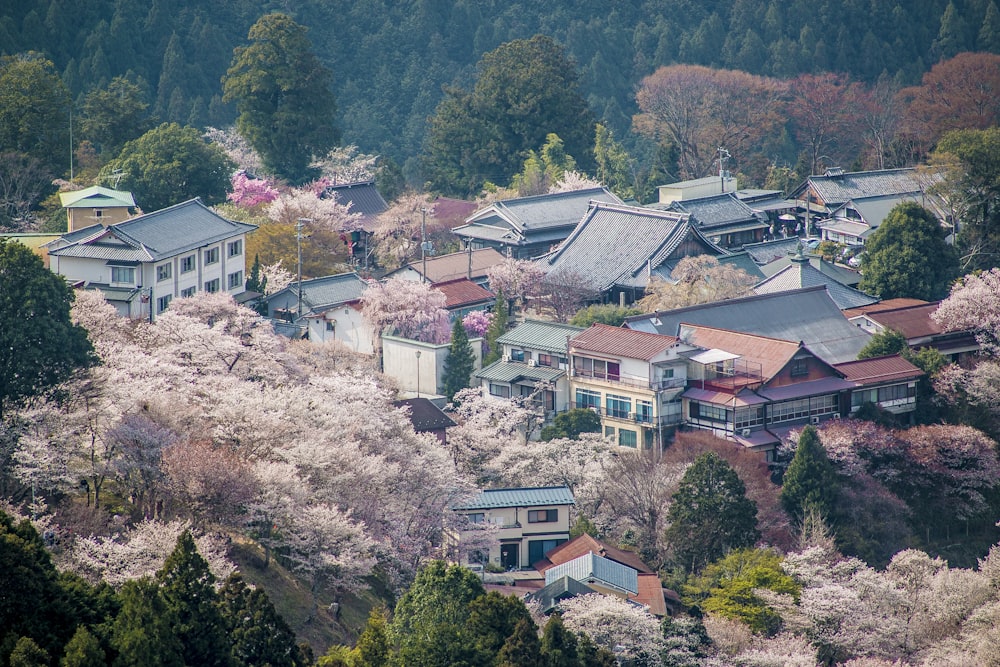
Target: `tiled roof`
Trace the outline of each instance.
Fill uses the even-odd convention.
[[[393,401],[393,407],[409,407],[408,414],[411,423],[416,432],[422,432],[447,428],[457,425],[454,421],[431,401],[424,397],[413,398]]]
[[[388,205],[377,189],[374,181],[363,181],[359,182],[327,186],[325,192],[336,196],[337,202],[345,205],[349,204],[350,213],[359,213],[366,217],[374,217],[388,209]]]
[[[601,324],[595,324],[573,337],[570,342],[572,352],[589,352],[642,360],[649,360],[662,353],[677,343],[676,337]]]
[[[455,510],[491,509],[513,507],[527,507],[557,505],[574,505],[574,498],[571,490],[563,485],[556,487],[541,487],[490,489],[481,491],[478,495],[466,502],[453,506]]]
[[[856,271],[829,262],[818,255],[810,253],[803,248],[803,252],[812,268],[829,277],[840,284],[852,287],[856,286],[860,281],[860,274]],[[773,276],[792,264],[794,259],[797,255],[797,241],[790,253],[775,259],[760,267],[762,273],[767,277]]]
[[[693,381],[690,386],[682,393],[683,397],[703,402],[724,405],[728,407],[740,407],[756,405],[760,405],[768,402],[767,399],[761,397],[749,390],[741,390],[737,395],[727,392],[702,389],[692,385],[697,384]]]
[[[870,313],[877,313],[877,312],[927,304],[928,302],[920,299],[904,298],[894,298],[874,303],[866,306],[843,311],[844,317],[851,318]]]
[[[821,285],[826,286],[829,294],[841,310],[864,306],[877,302],[879,299],[842,284],[836,280],[812,266],[808,258],[800,255],[792,258],[790,263],[782,270],[759,283],[752,290],[758,294],[779,292]]]
[[[762,279],[765,277],[760,268],[749,253],[745,251],[740,251],[732,254],[718,257],[717,259],[720,265],[729,265],[742,270],[752,277]]]
[[[493,215],[500,217],[516,229],[526,232],[552,227],[571,226],[575,225],[587,211],[591,200],[613,203],[621,203],[620,199],[604,187],[599,187],[560,193],[539,195],[499,201],[472,215],[467,222],[484,220]]]
[[[584,328],[565,324],[532,320],[527,320],[500,336],[497,340],[498,343],[521,348],[565,355],[567,347],[567,338],[582,332]]]
[[[108,259],[129,259],[135,261],[156,261],[253,231],[257,226],[227,220],[203,205],[200,200],[195,199],[151,213],[145,214],[111,226],[91,237],[79,239],[73,244],[50,251],[52,255],[84,257],[104,257],[100,249],[105,242],[113,242],[118,253],[126,252],[124,246],[132,248],[128,256],[107,256]]]
[[[446,300],[445,309],[455,309],[475,304],[480,304],[493,301],[496,295],[466,278],[461,278],[432,284],[432,286],[445,294]]]
[[[124,207],[133,208],[137,205],[131,192],[114,190],[100,186],[92,186],[81,190],[58,193],[62,208],[109,208]]]
[[[469,277],[469,252],[462,251],[433,257],[428,257],[426,261],[426,278],[434,283]],[[483,278],[489,268],[504,261],[505,257],[494,249],[490,248],[485,248],[471,251],[471,279]],[[421,260],[410,264],[408,268],[422,274],[424,264]]]
[[[916,378],[924,375],[921,370],[905,359],[898,355],[892,355],[836,364],[835,368],[845,374],[845,379],[862,385],[879,383],[897,380]]]
[[[530,366],[521,362],[507,362],[500,360],[489,365],[474,373],[475,377],[489,381],[511,383],[523,380],[542,382],[553,382],[565,375],[565,371],[559,368],[540,366]]]
[[[626,318],[625,325],[630,328],[653,333],[676,335],[682,323],[739,331],[790,341],[801,341],[815,354],[828,363],[837,363],[854,360],[870,339],[870,335],[846,320],[823,286],[791,291],[751,296]]]
[[[743,249],[750,255],[757,264],[761,265],[765,265],[773,261],[787,256],[795,251],[800,241],[798,238],[793,236],[789,238],[743,245]]]
[[[727,227],[740,223],[751,223],[750,228],[763,228],[769,226],[768,222],[760,217],[746,204],[739,199],[732,193],[727,193],[701,198],[677,201],[670,204],[669,209],[683,213],[689,213],[708,234],[715,233],[718,228]]]
[[[809,397],[852,389],[855,387],[854,383],[839,377],[825,377],[825,378],[775,387],[758,388],[757,393],[772,401],[778,401]]]
[[[595,538],[586,533],[564,543],[547,552],[544,559],[533,566],[543,572],[555,565],[564,563],[591,552],[632,568],[641,573],[653,573],[652,569],[647,566],[638,555],[633,552],[620,549]]]
[[[718,349],[738,355],[744,360],[756,364],[760,364],[763,380],[767,381],[788,364],[801,347],[800,343],[757,335],[721,329],[682,323],[680,336],[685,342],[707,349]]]
[[[302,281],[302,291],[303,313],[319,314],[333,307],[357,301],[369,285],[357,273],[352,272]],[[293,301],[297,306],[298,294],[298,283],[294,281],[291,285],[267,297],[268,305],[277,308],[283,308]]]
[[[940,176],[932,174],[922,174],[913,168],[895,169],[844,173],[828,172],[832,175],[814,175],[809,177],[808,183],[827,205],[836,205],[854,199],[879,196],[921,192],[940,180]]]
[[[556,251],[540,260],[546,268],[550,280],[563,279],[582,282],[594,290],[604,291],[616,285],[643,288],[648,284],[648,274],[667,262],[684,242],[692,247],[684,249],[685,254],[727,255],[726,251],[711,243],[689,220],[687,214],[639,207],[596,203],[572,233]]]
[[[601,583],[634,594],[638,593],[638,579],[636,570],[591,552],[564,563],[552,567],[545,571],[547,584],[566,576],[585,584],[592,583]]]
[[[892,329],[901,333],[908,339],[914,339],[943,334],[944,330],[931,316],[938,308],[940,302],[931,302],[926,304],[868,313],[866,315],[869,319],[888,329]]]

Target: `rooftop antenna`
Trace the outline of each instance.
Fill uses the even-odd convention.
[[[122,169],[117,168],[112,171],[113,188],[117,190],[120,182],[124,175]]]
[[[726,179],[728,173],[724,167],[727,160],[731,158],[730,153],[724,147],[719,147],[717,150],[719,157],[718,159],[719,163],[719,173],[722,189],[722,193],[725,193]]]

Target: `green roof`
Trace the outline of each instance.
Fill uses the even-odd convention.
[[[555,505],[575,505],[572,491],[566,486],[557,487],[538,487],[491,489],[482,491],[476,496],[465,502],[454,505],[451,509],[460,510],[491,509],[513,507],[525,507]]]
[[[125,191],[119,191],[99,186],[93,186],[82,190],[59,193],[62,208],[104,208],[127,207],[131,208],[136,206],[132,193]]]
[[[583,328],[570,325],[532,320],[527,320],[497,339],[498,343],[519,348],[543,351],[549,353],[567,353],[567,338],[584,330]]]
[[[566,374],[563,369],[540,366],[532,366],[519,362],[510,362],[498,361],[484,368],[474,375],[479,378],[495,382],[511,383],[523,379],[533,381],[552,382]]]

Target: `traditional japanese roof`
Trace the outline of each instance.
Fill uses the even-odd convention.
[[[556,565],[545,571],[546,585],[565,576],[585,584],[598,584],[634,594],[638,593],[638,583],[637,570],[591,552],[567,562]]]
[[[768,400],[747,389],[742,389],[736,394],[729,392],[702,389],[695,386],[690,386],[683,391],[682,396],[687,399],[731,407],[741,407],[765,404]]]
[[[469,277],[470,254],[467,250],[426,258],[426,278],[434,284],[456,279]],[[473,280],[485,278],[488,268],[505,261],[505,257],[493,248],[471,250],[471,276]],[[415,261],[404,267],[423,275],[424,261]],[[398,270],[389,274],[387,278],[398,272]]]
[[[750,333],[790,341],[800,341],[814,353],[828,363],[838,363],[855,359],[871,336],[846,320],[824,286],[817,286],[792,291],[751,296],[626,318],[625,326],[635,330],[676,336],[682,323]]]
[[[827,377],[819,379],[774,387],[766,387],[755,390],[758,394],[772,401],[782,401],[821,395],[853,389],[857,386],[852,382],[840,377]]]
[[[757,284],[753,289],[756,294],[773,293],[815,286],[825,286],[830,296],[841,310],[860,307],[876,303],[878,299],[843,284],[813,266],[809,258],[800,254],[791,258],[788,266]]]
[[[788,238],[743,245],[743,248],[758,265],[765,265],[778,259],[786,257],[795,252],[800,242],[798,237],[793,236]]]
[[[883,311],[914,306],[925,305],[930,302],[921,299],[905,298],[894,298],[877,302],[873,304],[857,308],[846,310],[843,313],[845,317],[850,318],[871,313],[877,313]]]
[[[540,487],[489,489],[481,491],[478,495],[466,502],[455,505],[451,509],[461,510],[492,509],[514,507],[528,507],[558,505],[571,505],[575,503],[572,491],[568,487],[562,486],[554,487]]]
[[[689,219],[688,214],[615,204],[594,203],[572,233],[557,250],[539,260],[547,270],[550,280],[559,280],[561,276],[567,280],[580,281],[592,289],[603,292],[615,286],[645,288],[652,271],[665,266],[668,273],[683,256],[706,254],[721,257],[729,253],[710,241]]]
[[[567,338],[584,331],[584,327],[578,327],[566,324],[533,320],[526,320],[511,330],[498,337],[497,342],[501,344],[525,349],[536,350],[552,354],[565,354],[567,350]]]
[[[669,210],[690,214],[704,232],[708,235],[758,229],[762,229],[770,225],[765,216],[756,213],[733,193],[725,193],[701,198],[674,201],[668,206]]]
[[[832,263],[815,254],[810,252],[803,248],[802,253],[812,268],[840,284],[850,287],[855,287],[860,281],[860,274],[856,271]],[[761,272],[768,278],[790,267],[798,256],[798,244],[797,242],[790,253],[775,259],[760,267]]]
[[[572,353],[588,352],[649,361],[674,346],[678,341],[676,337],[612,326],[597,323],[572,338],[570,342]]]
[[[621,200],[606,188],[598,187],[568,192],[539,195],[498,201],[475,213],[466,220],[466,224],[453,229],[454,233],[463,236],[479,237],[484,234],[514,245],[520,245],[549,238],[544,232],[574,227],[586,213],[592,200],[621,204]],[[501,231],[500,238],[490,234],[490,228]],[[560,240],[566,236],[562,233],[552,239]]]
[[[118,208],[122,207],[133,208],[137,205],[131,192],[114,190],[100,186],[93,186],[81,190],[58,193],[62,208]]]
[[[744,361],[760,365],[763,381],[767,381],[779,372],[789,363],[802,347],[801,343],[723,329],[681,323],[680,337],[683,341],[702,348],[724,350],[729,353],[738,354]]]
[[[435,283],[431,285],[445,294],[446,300],[445,308],[450,310],[478,304],[490,303],[495,300],[495,294],[464,277],[458,279]]]
[[[359,213],[367,220],[375,217],[388,209],[388,205],[377,189],[374,180],[369,180],[342,184],[330,185],[324,190],[324,194],[335,196],[337,202],[349,206],[349,212],[354,213]]]
[[[49,255],[143,262],[158,261],[256,230],[256,225],[230,221],[220,216],[202,204],[198,198],[103,228],[92,227],[94,234],[84,237],[73,235],[76,240],[68,245],[50,251]]]
[[[918,378],[925,373],[905,359],[898,355],[890,355],[836,364],[835,368],[844,374],[847,380],[862,385],[869,385]]]
[[[842,170],[829,170],[823,175],[811,175],[792,195],[798,199],[809,185],[828,207],[839,205],[850,200],[879,196],[921,193],[941,179],[940,175],[920,172],[914,168],[893,169],[843,173]]]
[[[565,371],[561,368],[541,366],[530,366],[522,362],[506,361],[501,360],[491,364],[474,373],[475,377],[489,381],[512,384],[525,380],[532,382],[554,382],[565,375]]]
[[[392,406],[408,408],[408,417],[416,432],[432,431],[451,427],[457,424],[428,398],[419,397],[394,401]]]
[[[357,301],[368,287],[368,283],[355,272],[341,274],[306,280],[301,283],[303,309],[303,315],[319,315],[332,308]],[[266,300],[270,308],[288,308],[290,303],[297,307],[299,284],[294,282],[283,289],[268,296]]]
[[[543,572],[554,566],[568,562],[589,553],[593,553],[632,568],[641,573],[650,573],[655,572],[645,564],[638,555],[633,552],[617,548],[587,534],[583,534],[564,543],[547,552],[542,560],[532,566]]]

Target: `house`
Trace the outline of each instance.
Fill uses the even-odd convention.
[[[855,289],[860,282],[861,277],[858,271],[828,261],[802,246],[798,239],[792,239],[793,243],[788,252],[777,257],[773,257],[760,267],[760,271],[764,276],[769,277],[783,271],[793,264],[797,256],[803,255],[812,267],[832,281]],[[760,252],[757,257],[764,256]],[[751,252],[748,247],[744,248]]]
[[[527,320],[499,337],[496,342],[502,347],[502,358],[474,374],[480,380],[484,395],[500,400],[515,397],[532,397],[536,404],[548,412],[561,412],[567,409],[570,402],[568,353],[570,337],[583,331],[583,328],[557,323]]]
[[[771,224],[766,215],[757,212],[731,192],[727,193],[672,202],[667,206],[668,210],[689,214],[702,233],[718,246],[729,249],[739,248],[744,244],[762,242]]]
[[[122,222],[128,219],[136,204],[131,192],[114,190],[100,186],[93,186],[79,190],[59,193],[61,205],[67,212],[68,224],[67,231],[71,232],[96,225],[108,226]]]
[[[681,352],[692,349],[674,337],[600,324],[596,324],[572,337],[569,342],[571,407],[591,409],[600,415],[604,435],[622,447],[649,449],[662,447],[682,419],[680,397],[686,383],[687,365]]]
[[[442,394],[445,374],[445,365],[450,353],[450,341],[438,344],[424,342],[389,334],[384,332],[381,337],[382,349],[382,373],[396,381],[401,392],[411,393],[417,397],[426,396],[443,406],[445,399]],[[476,337],[469,340],[474,359],[474,369],[480,368],[482,361],[482,338]]]
[[[943,204],[938,197],[919,192],[894,195],[885,195],[852,199],[835,208],[828,218],[819,220],[817,224],[822,239],[851,246],[862,246],[871,234],[876,230],[895,207],[906,202],[915,202],[931,210],[942,223],[946,223],[948,218]]]
[[[905,337],[910,348],[915,350],[924,347],[931,347],[936,349],[950,361],[957,362],[978,352],[980,346],[972,331],[946,331],[932,317],[940,302],[925,302],[914,299],[894,299],[860,308],[844,311],[844,315],[852,323],[861,329],[871,334],[881,333],[887,330],[898,331]]]
[[[199,199],[189,201],[105,227],[99,224],[69,232],[48,245],[50,269],[72,283],[88,289],[100,289],[108,301],[124,316],[153,318],[167,308],[173,298],[188,297],[202,291],[213,292],[225,291],[237,298],[245,291],[246,260],[245,255],[245,236],[257,228],[253,225],[226,220],[202,204]]]
[[[882,409],[897,415],[908,413],[911,419],[916,408],[916,392],[917,382],[924,374],[920,369],[898,355],[892,355],[837,364],[835,368],[843,374],[845,379],[855,384],[851,394],[850,413],[854,413],[866,402],[873,403]]]
[[[295,282],[266,298],[267,315],[270,319],[296,325],[299,335],[315,342],[336,340],[361,354],[373,354],[375,349],[375,333],[361,314],[360,298],[369,284],[355,272],[347,273]]]
[[[460,319],[472,312],[492,309],[497,296],[492,292],[464,277],[432,284],[432,287],[442,292],[446,296],[445,308],[453,319]]]
[[[334,197],[338,203],[348,206],[350,213],[357,213],[361,216],[356,229],[345,233],[345,238],[349,245],[351,255],[367,268],[372,246],[371,238],[376,226],[378,216],[388,209],[388,205],[377,189],[374,179],[327,186],[321,195],[325,198]]]
[[[658,200],[660,205],[667,206],[675,202],[688,200],[728,193],[737,192],[737,179],[727,172],[723,174],[658,186]]]
[[[787,291],[816,286],[825,286],[829,295],[841,310],[863,307],[876,303],[878,298],[842,284],[828,273],[814,265],[811,258],[804,255],[801,251],[788,259],[787,265],[759,283],[753,289],[754,294],[763,294]],[[824,260],[817,258],[821,268]]]
[[[516,259],[526,259],[543,255],[567,238],[587,211],[592,201],[622,204],[621,200],[607,189],[601,187],[567,192],[539,195],[498,201],[478,211],[469,217],[464,224],[451,230],[458,236],[469,243],[472,248],[491,248]]]
[[[870,341],[870,334],[846,321],[840,309],[830,296],[824,284],[795,290],[755,295],[626,318],[624,326],[640,331],[677,337],[682,323],[725,329],[792,341],[799,341],[827,362],[832,364],[855,360],[861,350]]]
[[[573,492],[566,486],[550,487],[491,489],[482,491],[470,500],[453,506],[452,510],[465,516],[472,524],[489,523],[497,527],[498,544],[482,557],[506,570],[528,568],[533,563],[541,560],[546,553],[569,539],[570,509],[574,504]]]
[[[482,287],[488,287],[487,273],[490,268],[505,261],[505,256],[490,247],[476,250],[470,248],[464,251],[432,257],[428,256],[426,260],[414,262],[388,273],[385,278],[395,278],[420,282],[441,283],[462,278],[467,279]]]
[[[546,271],[548,282],[587,289],[606,301],[632,303],[643,296],[652,276],[668,279],[678,261],[688,256],[707,255],[722,258],[730,254],[712,242],[690,219],[690,214],[640,207],[594,202],[576,228],[557,250],[537,260]]]
[[[393,402],[394,407],[407,409],[407,415],[416,433],[428,433],[436,437],[441,445],[447,445],[447,429],[456,426],[455,422],[428,398],[422,397],[411,398],[398,400]]]

